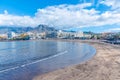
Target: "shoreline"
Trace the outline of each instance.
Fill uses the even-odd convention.
[[[107,43],[91,40],[92,41],[88,40],[82,40],[84,41],[78,40],[64,40],[66,41],[70,41],[84,43],[88,44],[94,47],[95,49],[96,47],[96,52],[97,52],[93,57],[93,58],[87,61],[80,64],[69,66],[62,69],[60,69],[47,73],[40,75],[39,74],[34,77],[33,80],[120,80],[120,67],[119,69],[120,65],[120,47],[119,45],[115,45]],[[65,41],[63,40],[57,40],[60,41]]]
[[[65,45],[65,46],[63,46],[64,48],[66,45],[66,48],[63,50],[66,52],[60,52],[60,56],[58,56],[54,55],[47,59],[47,58],[42,59],[44,60],[38,60],[34,62],[34,61],[30,63],[16,66],[17,67],[12,67],[8,69],[1,71],[0,72],[1,72],[0,76],[0,80],[8,80],[8,77],[11,80],[32,80],[36,75],[41,74],[47,73],[53,71],[72,65],[78,64],[84,62],[89,59],[93,57],[95,55],[95,51],[96,51],[94,48],[89,45],[76,42],[71,42],[70,40],[68,41],[69,40],[63,41],[64,40],[59,41],[59,40],[57,41],[49,40],[45,41],[44,39],[44,42],[55,42],[59,44],[59,42],[61,43],[65,42],[65,44],[62,44]],[[59,49],[59,46],[58,48],[54,48],[56,49]],[[72,45],[70,48],[70,44]],[[63,47],[61,46],[60,48],[62,48]],[[35,42],[37,42],[36,40]],[[67,45],[68,43],[68,47]],[[61,42],[62,41],[64,42]],[[87,51],[84,51],[85,50]],[[64,53],[66,54],[63,54]],[[72,54],[73,53],[75,54]],[[64,55],[61,55],[62,54]]]
[[[32,41],[63,41],[61,42],[65,41],[70,42],[68,41],[72,42],[70,41],[75,42],[79,42],[83,43],[94,42],[108,44],[114,46],[112,45],[116,46],[120,46],[119,44],[113,44],[104,42],[101,40],[94,40],[90,39],[86,40],[74,39],[60,39],[54,38],[56,39],[52,39],[48,38],[50,39],[42,39],[28,40],[3,40],[1,41],[0,39],[0,42],[25,42],[29,41],[27,42]]]
[[[103,43],[107,44],[120,46],[119,44],[113,44],[105,42],[102,41],[104,40],[96,40],[88,39],[84,40],[76,39],[61,39],[53,38],[55,39],[48,38],[50,39],[42,39],[28,40],[0,40],[0,42],[21,42],[34,41],[65,41],[70,42],[68,41],[72,42],[70,41],[75,42],[80,42],[85,43],[92,42]]]

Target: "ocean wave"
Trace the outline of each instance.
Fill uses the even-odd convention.
[[[23,67],[28,66],[33,64],[38,63],[42,61],[43,61],[54,58],[58,56],[66,54],[68,51],[67,50],[65,51],[59,52],[58,54],[47,57],[42,59],[38,60],[28,63],[21,65],[10,68],[4,69],[0,71],[0,73],[7,72],[8,71],[17,69]]]

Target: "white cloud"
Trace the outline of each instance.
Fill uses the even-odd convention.
[[[0,14],[0,26],[34,26],[36,24],[34,20],[29,16],[17,16],[4,13],[5,14]]]
[[[4,14],[6,14],[7,16],[8,12],[7,10],[6,10],[4,10]]]
[[[101,12],[94,9],[91,9],[89,10],[85,8],[88,7],[92,5],[91,3],[82,3],[84,4],[70,5],[66,4],[62,5],[50,6],[42,9],[38,9],[37,12],[36,12],[34,17],[28,16],[19,16],[8,14],[8,11],[6,10],[5,9],[4,14],[0,14],[0,26],[5,26],[3,25],[8,26],[30,26],[34,27],[40,24],[46,24],[54,27],[61,28],[65,28],[69,27],[67,28],[79,27],[79,28],[83,27],[98,26],[111,25],[115,24],[120,25],[120,13],[117,11],[107,11],[101,14],[99,13]],[[104,2],[104,5],[105,3],[107,5],[111,3],[108,3]]]
[[[40,19],[37,21],[41,21],[42,19],[43,23],[47,23],[49,25],[54,25],[58,27],[83,27],[98,26],[111,25],[115,24],[119,24],[120,22],[120,14],[117,12],[115,12],[107,11],[101,14],[99,14],[99,11],[94,10],[96,9],[92,9],[90,10],[79,7],[80,3],[79,5],[66,5],[68,6],[62,5],[62,7],[58,6],[46,7],[48,8],[43,9],[39,9],[37,13],[36,14],[37,19]]]
[[[120,8],[120,0],[104,0],[106,1],[101,1],[101,3],[107,5],[107,6],[111,6],[112,8],[110,9],[116,9]]]
[[[113,32],[120,31],[120,28],[114,28],[106,30],[109,32]]]

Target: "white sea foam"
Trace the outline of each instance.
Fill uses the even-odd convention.
[[[69,51],[65,51],[61,52],[55,55],[42,59],[29,63],[23,65],[10,68],[6,69],[0,71],[0,73],[6,72],[12,70],[19,69],[17,68],[23,67],[37,63],[43,61],[54,58],[58,56],[62,55],[68,52]]]
[[[32,62],[21,66],[22,67],[23,66],[24,68],[24,66],[33,64],[43,61],[56,57],[64,54],[68,52],[69,51],[63,51],[65,52],[60,52],[60,53],[46,58]]]
[[[3,70],[0,71],[0,73],[6,72],[12,70],[19,68],[19,66],[15,66],[17,67],[10,68]]]

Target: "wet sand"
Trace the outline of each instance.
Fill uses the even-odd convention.
[[[36,75],[33,79],[34,80],[120,80],[120,46],[116,45],[113,45],[97,41],[79,41],[75,40],[75,41],[89,44],[96,48],[97,52],[95,56],[90,60],[81,64],[70,66],[69,66],[65,68],[54,71],[44,74],[40,75]]]

